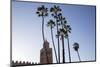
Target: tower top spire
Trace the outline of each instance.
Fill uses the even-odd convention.
[[[49,41],[48,43],[47,39],[44,40],[43,48],[49,48]]]

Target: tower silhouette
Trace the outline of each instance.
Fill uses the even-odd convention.
[[[52,48],[49,48],[49,43],[46,39],[43,44],[43,47],[40,51],[40,64],[48,64],[53,62],[52,53]]]

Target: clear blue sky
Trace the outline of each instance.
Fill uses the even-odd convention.
[[[70,45],[71,53],[72,62],[78,61],[77,53],[73,50],[73,46],[72,46],[74,42],[78,42],[80,45],[79,51],[80,55],[82,61],[88,61],[95,60],[95,15],[96,9],[95,11],[95,6],[85,6],[75,5],[71,5],[65,4],[67,5],[61,4],[55,4],[41,3],[23,2],[14,2],[16,1],[12,2],[12,54],[13,52],[12,57],[13,55],[12,59],[16,61],[16,60],[23,61],[39,62],[40,60],[40,50],[43,46],[41,28],[41,17],[38,17],[36,13],[37,7],[42,6],[40,5],[44,5],[49,9],[54,5],[59,5],[62,10],[63,15],[67,20],[70,25],[71,25],[72,29],[71,34],[69,34],[70,41]],[[49,43],[50,43],[50,47],[54,47],[52,45],[51,39],[50,28],[49,29],[46,25],[47,22],[51,17],[50,13],[49,16],[45,18],[45,36]],[[67,41],[65,38],[65,44],[66,62],[68,62],[68,56]],[[57,41],[56,36],[54,39],[57,48]],[[53,62],[55,63],[54,51],[53,54]],[[56,33],[56,27],[54,30],[54,33]],[[61,46],[63,44],[60,44],[61,50],[62,51],[62,47]],[[62,57],[62,53],[61,51],[61,57]],[[60,59],[62,60],[62,58]]]

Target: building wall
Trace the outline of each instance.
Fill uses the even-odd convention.
[[[40,64],[48,64],[53,62],[52,52],[52,48],[49,48],[49,44],[46,40],[43,45],[43,47],[40,51]]]

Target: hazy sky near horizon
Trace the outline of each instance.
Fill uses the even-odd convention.
[[[44,5],[49,9],[54,5],[58,5],[62,9],[62,13],[65,18],[67,19],[69,25],[70,24],[72,28],[71,34],[69,34],[69,38],[70,44],[71,54],[72,62],[77,61],[78,61],[77,53],[74,51],[73,46],[72,46],[74,42],[78,42],[80,46],[79,51],[80,56],[82,61],[88,61],[95,60],[95,27],[95,15],[96,9],[95,11],[95,6],[87,6],[77,5],[59,4],[42,3],[26,2],[19,2],[13,1],[12,4],[12,59],[16,61],[16,60],[23,61],[39,62],[40,60],[40,50],[43,46],[42,37],[41,29],[42,30],[41,24],[42,18],[37,16],[36,11],[37,11],[37,7],[41,7],[39,6]],[[45,18],[45,37],[49,43],[50,47],[52,47],[53,48],[51,39],[50,28],[49,29],[46,25],[47,21],[51,18],[52,19],[51,15],[49,13],[49,16]],[[65,52],[66,62],[70,61],[69,60],[68,57],[67,41],[65,38]],[[54,34],[54,39],[56,47],[57,50],[57,40]],[[53,54],[53,62],[55,63],[54,51]],[[60,42],[61,52],[61,58],[62,56],[62,49],[61,45],[62,45]],[[56,29],[55,27],[53,32],[56,33]],[[62,57],[61,60],[62,62]]]

